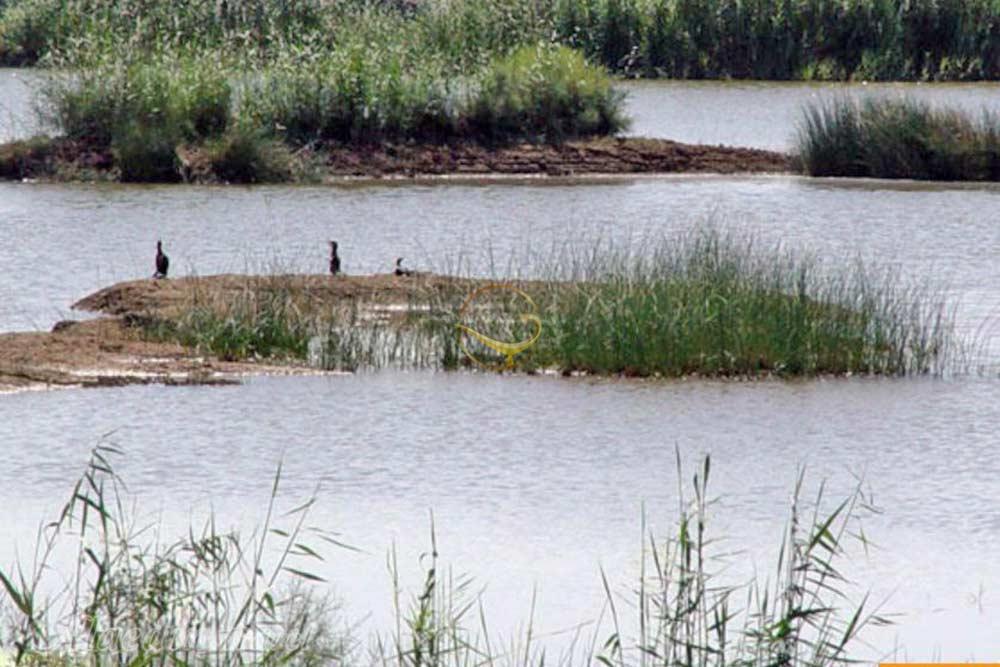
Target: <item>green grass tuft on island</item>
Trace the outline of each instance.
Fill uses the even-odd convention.
[[[798,137],[798,154],[806,173],[815,176],[832,176],[945,180],[1000,181],[1000,115],[985,111],[979,119],[954,110],[935,108],[927,104],[907,99],[869,99],[859,102],[839,98],[806,109]]]

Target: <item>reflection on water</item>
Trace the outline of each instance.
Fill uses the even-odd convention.
[[[372,613],[371,626],[386,627],[391,589],[383,556],[394,540],[410,584],[418,585],[417,556],[428,546],[428,511],[433,509],[442,555],[481,584],[499,631],[526,617],[532,585],[538,585],[540,629],[551,630],[595,617],[601,604],[600,565],[624,591],[637,566],[640,507],[645,503],[654,531],[665,533],[676,508],[675,446],[681,449],[689,475],[703,452],[713,455],[712,489],[722,498],[710,514],[723,550],[744,549],[727,575],[740,580],[755,562],[764,577],[770,574],[797,466],[807,465],[811,482],[827,477],[831,496],[846,494],[860,473],[869,481],[884,514],[871,518],[865,531],[879,546],[867,557],[859,553],[844,569],[863,587],[873,587],[876,599],[892,594],[887,610],[905,612],[898,627],[876,632],[878,650],[889,650],[897,637],[912,658],[929,657],[937,645],[945,658],[987,657],[996,646],[1000,577],[993,563],[1000,544],[1000,514],[994,499],[1000,466],[994,426],[1000,422],[1000,385],[993,381],[677,382],[622,382],[436,373],[385,373],[331,378],[260,378],[239,389],[153,387],[14,395],[0,400],[0,426],[8,462],[0,482],[1,506],[18,508],[4,528],[21,543],[30,539],[38,520],[64,497],[97,435],[114,430],[113,439],[128,452],[119,467],[144,508],[178,527],[214,508],[224,525],[260,517],[277,462],[283,459],[288,505],[321,482],[321,502],[314,520],[365,552],[334,552],[324,568],[356,618]],[[10,540],[2,541],[0,562],[11,559]],[[982,613],[968,602],[983,587]]]
[[[0,68],[0,143],[32,136],[38,132],[39,126],[33,105],[39,85],[43,80],[44,74],[34,70],[10,69]]]

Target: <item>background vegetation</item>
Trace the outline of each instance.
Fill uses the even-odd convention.
[[[0,8],[0,62],[29,65],[46,56],[79,58],[83,53],[164,50],[202,51],[209,48],[264,59],[306,48],[333,50],[360,34],[383,36],[366,41],[374,51],[390,43],[406,43],[457,68],[475,67],[524,45],[548,40],[581,49],[590,60],[627,75],[696,78],[935,80],[997,79],[1000,75],[1000,7],[992,0],[499,0],[225,0],[181,0],[168,4],[139,0],[7,0]]]

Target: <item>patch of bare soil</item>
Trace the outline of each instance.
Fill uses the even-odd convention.
[[[510,146],[488,147],[473,143],[433,144],[323,144],[301,149],[295,153],[296,168],[292,169],[293,178],[334,181],[349,178],[526,175],[563,177],[671,173],[776,173],[796,171],[791,157],[783,153],[747,148],[685,144],[662,139],[628,138],[596,138],[556,144],[524,143]],[[106,180],[118,177],[110,151],[62,138],[37,138],[0,145],[0,179],[49,178],[57,180]],[[178,158],[182,166],[176,180],[197,183],[216,183],[225,180],[215,173],[207,152],[196,146],[178,147]]]
[[[236,376],[250,371],[246,364],[228,364],[200,356],[177,345],[142,341],[136,330],[119,319],[105,318],[97,320],[59,323],[52,332],[41,332],[0,334],[0,391],[46,386],[72,386],[95,387],[153,383],[174,384],[232,384]]]
[[[320,153],[325,156],[326,172],[331,176],[363,176],[372,177],[393,176],[528,174],[556,176],[673,173],[712,173],[787,172],[792,170],[791,158],[786,154],[757,149],[685,144],[661,139],[625,138],[601,138],[569,142],[558,145],[526,143],[508,147],[488,148],[477,144],[425,145],[327,146]]]
[[[403,304],[431,293],[449,290],[471,290],[482,281],[430,274],[419,273],[409,276],[396,276],[392,274],[358,275],[311,275],[301,274],[265,276],[230,274],[162,280],[147,279],[119,283],[103,289],[72,304],[75,309],[122,317],[127,320],[148,318],[169,319],[196,303],[210,304],[228,301],[244,293],[272,289],[287,293],[301,303],[326,307],[362,302]]]
[[[149,341],[142,336],[142,325],[151,321],[173,319],[194,303],[224,303],[248,291],[256,293],[269,288],[285,291],[303,304],[326,307],[364,303],[404,304],[436,292],[472,289],[482,281],[419,273],[411,276],[380,275],[362,276],[293,275],[274,276],[223,275],[162,280],[145,279],[114,284],[80,300],[72,307],[105,315],[97,320],[59,322],[51,332],[0,333],[0,392],[41,387],[75,386],[98,387],[154,383],[178,385],[199,384],[233,384],[242,376],[253,374],[314,373],[314,369],[287,363],[241,362],[225,361],[175,343]]]

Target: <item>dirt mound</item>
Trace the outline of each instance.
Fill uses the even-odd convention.
[[[397,276],[390,274],[343,276],[293,274],[264,276],[229,274],[161,280],[149,279],[125,282],[112,285],[86,297],[73,304],[74,309],[127,318],[170,317],[196,303],[210,304],[230,300],[246,294],[258,294],[269,290],[288,294],[304,304],[331,306],[354,301],[402,303],[446,290],[470,290],[481,281],[430,274],[418,273],[410,276]]]
[[[107,315],[97,320],[58,322],[50,332],[0,334],[0,391],[40,387],[65,386],[97,387],[155,383],[179,385],[192,384],[228,384],[247,374],[296,374],[317,372],[305,366],[282,360],[281,365],[258,362],[226,362],[174,343],[144,339],[142,324],[159,319],[168,319],[201,302],[207,305],[228,301],[246,293],[258,295],[272,289],[287,294],[303,305],[333,306],[358,302],[400,304],[437,292],[472,289],[479,281],[427,274],[400,276],[389,274],[366,276],[293,275],[258,276],[227,274],[223,275],[160,280],[149,279],[124,282],[103,289],[78,301],[73,308]]]

